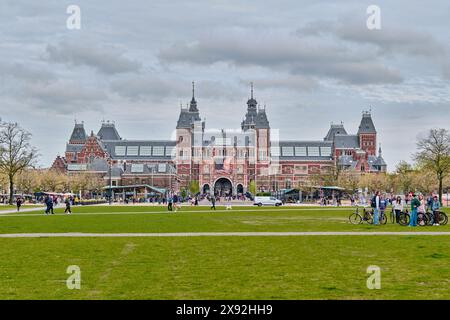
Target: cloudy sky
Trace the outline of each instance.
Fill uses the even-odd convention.
[[[246,109],[250,81],[255,83],[255,97],[261,106],[265,105],[272,128],[279,128],[282,139],[320,140],[324,137],[331,122],[343,122],[348,132],[356,133],[362,111],[371,108],[384,156],[391,170],[399,160],[411,160],[417,135],[433,127],[449,128],[450,121],[450,2],[446,0],[436,1],[369,1],[281,0],[267,1],[221,0],[185,1],[180,0],[80,1],[47,0],[43,1],[1,0],[0,6],[0,117],[4,120],[18,122],[33,134],[33,142],[41,152],[40,164],[49,167],[56,155],[63,153],[75,120],[84,121],[87,130],[97,132],[102,120],[114,120],[122,137],[128,139],[169,139],[174,130],[180,107],[190,101],[191,81],[196,81],[196,95],[202,118],[206,118],[208,128],[238,128]],[[81,8],[81,30],[71,30],[66,27],[67,7],[73,3]],[[366,9],[371,3],[381,7],[381,30],[368,30]]]

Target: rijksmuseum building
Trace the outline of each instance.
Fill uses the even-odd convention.
[[[377,133],[370,112],[363,112],[361,121],[356,134],[349,134],[342,124],[332,124],[325,136],[322,140],[309,141],[299,140],[279,141],[278,130],[271,130],[265,108],[260,108],[253,95],[253,85],[244,116],[239,130],[209,130],[201,119],[193,87],[191,103],[185,108],[181,107],[176,126],[176,140],[128,140],[121,137],[114,122],[103,122],[98,132],[87,135],[83,123],[76,123],[65,150],[65,156],[56,158],[52,167],[70,174],[85,172],[95,173],[104,177],[106,186],[110,186],[120,194],[133,190],[134,194],[162,193],[166,191],[179,191],[183,188],[188,188],[192,181],[198,182],[201,193],[215,192],[220,195],[246,193],[253,181],[258,192],[263,191],[270,192],[298,187],[306,183],[311,175],[325,173],[335,167],[351,170],[358,173],[377,173],[386,171],[386,164],[379,149],[377,155]]]

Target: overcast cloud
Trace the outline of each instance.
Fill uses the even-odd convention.
[[[449,128],[450,88],[450,23],[448,19],[450,3],[444,0],[429,3],[417,0],[367,2],[354,0],[344,2],[283,0],[273,1],[201,0],[190,2],[180,0],[164,1],[71,1],[49,0],[41,2],[18,0],[3,0],[0,7],[0,118],[9,121],[16,121],[33,133],[33,143],[40,149],[42,166],[49,166],[57,154],[63,154],[75,120],[84,121],[87,131],[98,131],[102,119],[114,120],[122,137],[130,139],[169,139],[175,127],[180,107],[188,103],[191,97],[191,82],[195,81],[198,106],[208,128],[238,128],[246,109],[250,81],[255,83],[255,97],[261,106],[265,105],[271,126],[280,129],[281,139],[323,139],[331,122],[343,122],[348,132],[356,133],[362,110],[371,109],[385,158],[391,170],[400,159],[410,161],[416,136],[432,127]],[[381,7],[382,29],[370,31],[366,27],[366,7],[375,3]],[[81,9],[81,30],[66,29],[67,5],[78,4]]]

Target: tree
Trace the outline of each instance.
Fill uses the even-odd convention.
[[[199,193],[200,192],[200,188],[199,183],[197,180],[194,180],[190,182],[189,186],[189,190],[191,194],[191,195],[195,195]]]
[[[406,193],[412,190],[413,184],[414,169],[411,164],[410,164],[405,161],[400,161],[396,167],[396,184],[400,190],[396,190],[401,192]]]
[[[251,194],[256,195],[256,184],[254,180],[253,180],[251,181],[250,181],[248,189]]]
[[[422,138],[419,138],[417,143],[418,151],[414,157],[420,167],[427,169],[434,173],[438,181],[439,199],[442,204],[443,181],[450,171],[450,136],[448,131],[444,129],[431,129],[426,137]]]
[[[37,152],[35,148],[31,146],[30,142],[31,138],[31,134],[22,128],[16,123],[0,122],[0,172],[4,173],[8,178],[9,186],[9,203],[13,204],[14,186],[14,179],[18,173],[19,173],[23,170],[32,166],[37,157]]]

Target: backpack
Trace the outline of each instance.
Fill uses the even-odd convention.
[[[372,200],[371,201],[371,206],[372,208],[376,208],[376,196],[373,196]]]

